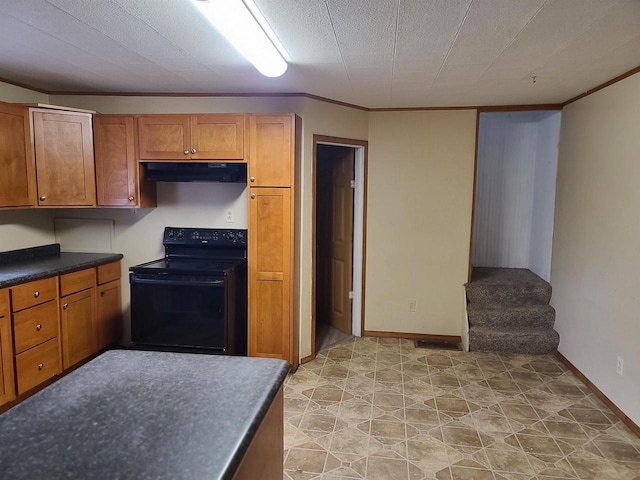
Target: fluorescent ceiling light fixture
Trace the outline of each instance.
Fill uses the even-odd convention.
[[[268,77],[278,77],[286,72],[288,65],[261,25],[265,25],[270,33],[275,37],[272,31],[252,1],[247,0],[251,5],[251,12],[243,0],[191,0],[200,11],[229,42],[245,57],[254,65],[259,72]]]

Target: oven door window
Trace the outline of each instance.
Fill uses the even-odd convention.
[[[144,278],[131,276],[132,340],[135,344],[155,346],[172,346],[218,350],[223,352],[227,349],[226,340],[226,291],[224,279],[202,279],[198,280],[174,278],[170,279]]]

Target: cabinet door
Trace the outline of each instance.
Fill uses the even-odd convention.
[[[200,115],[191,117],[191,159],[209,160],[207,159],[240,160],[244,159],[244,115]]]
[[[93,153],[93,144],[90,114],[51,113],[40,111],[33,111],[33,118],[38,198],[38,206],[95,206],[96,201],[95,190],[95,179]]]
[[[250,115],[249,120],[249,147],[248,166],[250,181],[250,186],[271,187],[287,187],[291,186],[293,168],[292,155],[293,142],[292,131],[292,116]]]
[[[97,194],[97,202],[99,206],[135,206],[137,202],[136,179],[136,172],[137,164],[135,156],[134,133],[134,116],[93,116]]]
[[[0,172],[0,208],[7,207],[35,206],[35,173],[29,135],[28,109],[0,102]]]
[[[142,115],[138,119],[139,158],[147,160],[170,160],[177,161],[190,158],[190,117],[179,115]]]
[[[249,320],[248,331],[250,356],[268,357],[285,359],[292,363],[291,280],[292,252],[291,236],[290,189],[284,188],[251,188],[249,203]]]
[[[61,317],[63,369],[68,368],[97,352],[98,348],[95,293],[95,287],[87,290],[61,298]]]
[[[117,342],[122,337],[122,320],[121,297],[121,291],[120,280],[116,280],[97,287],[97,316],[98,338],[98,350],[103,349]]]
[[[13,360],[13,353],[11,345],[11,325],[9,313],[9,301],[8,290],[0,290],[0,406],[15,399],[14,365]]]

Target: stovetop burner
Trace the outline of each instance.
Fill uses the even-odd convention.
[[[247,250],[247,231],[243,229],[218,229],[166,227],[164,231],[163,242],[165,249],[165,258],[152,261],[130,267],[130,271],[134,273],[173,275],[224,275],[230,270],[246,264]]]

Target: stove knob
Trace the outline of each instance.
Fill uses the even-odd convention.
[[[174,236],[174,232],[173,230],[169,230],[168,235],[171,238],[175,237]]]
[[[180,239],[183,237],[184,233],[181,229],[180,231],[177,232],[177,238]]]

